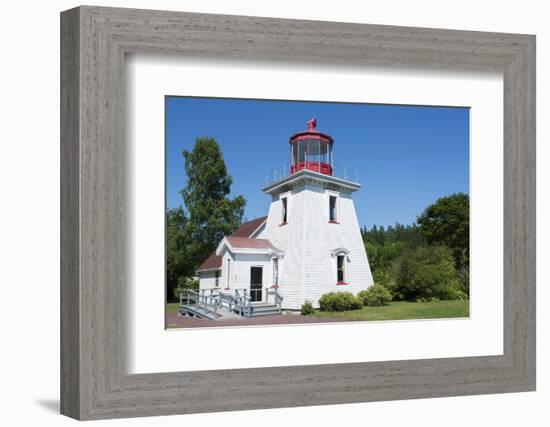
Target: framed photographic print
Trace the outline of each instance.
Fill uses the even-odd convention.
[[[238,99],[166,97],[166,190],[167,210],[166,245],[167,327],[206,327],[312,323],[342,321],[469,317],[469,108]],[[332,124],[334,137],[319,130],[316,118],[311,118],[299,132],[280,137],[296,117],[307,117],[307,112],[313,112]],[[381,190],[362,189],[361,177]],[[247,194],[229,198],[232,188],[241,188]],[[278,157],[281,161],[274,169],[270,163]],[[420,207],[430,197],[434,204]],[[257,212],[254,219],[248,219],[248,212]],[[214,133],[213,137],[196,137]]]
[[[80,6],[62,13],[61,122],[62,197],[61,412],[76,419],[90,419],[192,413],[535,390],[535,36],[475,32]]]

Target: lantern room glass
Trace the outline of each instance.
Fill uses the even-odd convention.
[[[332,145],[324,140],[317,138],[312,138],[310,139],[299,139],[291,143],[291,157],[292,173],[296,172],[302,169],[307,169],[322,173],[332,175]]]

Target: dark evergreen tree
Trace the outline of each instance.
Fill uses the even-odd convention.
[[[223,237],[232,233],[241,223],[246,202],[242,196],[231,198],[229,196],[232,182],[232,178],[229,174],[220,148],[215,139],[204,137],[196,140],[193,150],[183,152],[187,181],[186,186],[181,191],[186,210],[187,219],[185,227],[185,237],[187,244],[187,255],[196,267],[213,252]]]
[[[232,179],[228,172],[218,143],[213,138],[198,138],[192,150],[183,152],[187,182],[181,193],[185,206],[167,210],[166,215],[166,272],[167,300],[174,300],[176,288],[197,287],[197,281],[193,279],[197,268],[214,250],[224,236],[230,234],[241,224],[245,203],[244,197],[240,196],[233,198],[229,197]]]
[[[167,210],[166,217],[166,226],[165,230],[166,236],[166,271],[167,299],[171,300],[175,298],[174,289],[181,286],[186,278],[192,275],[195,267],[187,255],[187,246],[185,236],[185,231],[186,219],[182,207]]]

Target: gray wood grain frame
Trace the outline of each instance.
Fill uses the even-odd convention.
[[[535,390],[535,36],[477,32],[158,11],[89,7],[84,6],[61,13],[61,413],[79,419],[94,419],[332,404],[373,401]],[[128,375],[125,369],[126,333],[124,300],[127,269],[125,118],[124,60],[127,53],[175,54],[190,57],[282,61],[305,64],[382,65],[458,70],[490,70],[504,73],[504,355],[494,356],[189,372]]]

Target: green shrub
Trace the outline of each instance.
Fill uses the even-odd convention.
[[[176,300],[179,300],[180,296],[180,293],[185,289],[183,288],[177,287],[173,289],[173,291],[174,295],[173,295]]]
[[[351,302],[351,310],[357,310],[362,308],[364,304],[363,303],[362,299],[356,296],[354,296],[352,301]]]
[[[451,299],[457,296],[458,284],[452,251],[448,248],[444,246],[421,246],[404,254],[399,261],[396,271],[396,284],[395,288],[394,299],[402,299],[412,301],[422,300],[431,301],[434,297],[443,300]]]
[[[306,300],[303,304],[301,308],[301,314],[304,315],[308,315],[312,314],[315,310],[314,311],[313,305],[310,300]]]
[[[457,270],[458,288],[462,293],[464,295],[466,295],[467,299],[469,294],[469,272],[468,268],[462,268]]]
[[[375,284],[384,286],[384,287],[388,288],[392,284],[392,280],[389,272],[385,270],[378,270],[373,272],[373,279]]]
[[[448,294],[447,296],[449,300],[459,300],[464,301],[469,299],[468,294],[465,292],[459,289],[451,289]]]
[[[181,291],[189,289],[196,290],[200,289],[199,288],[199,279],[179,277],[181,278],[178,278],[178,286],[173,289],[174,297],[177,300],[179,300],[180,294]]]
[[[354,310],[362,308],[363,304],[362,300],[349,292],[331,292],[321,296],[319,300],[320,308],[323,311],[343,311]]]
[[[383,286],[378,284],[375,284],[366,290],[359,292],[358,296],[362,301],[364,306],[383,306],[388,304],[392,299],[391,293]]]

